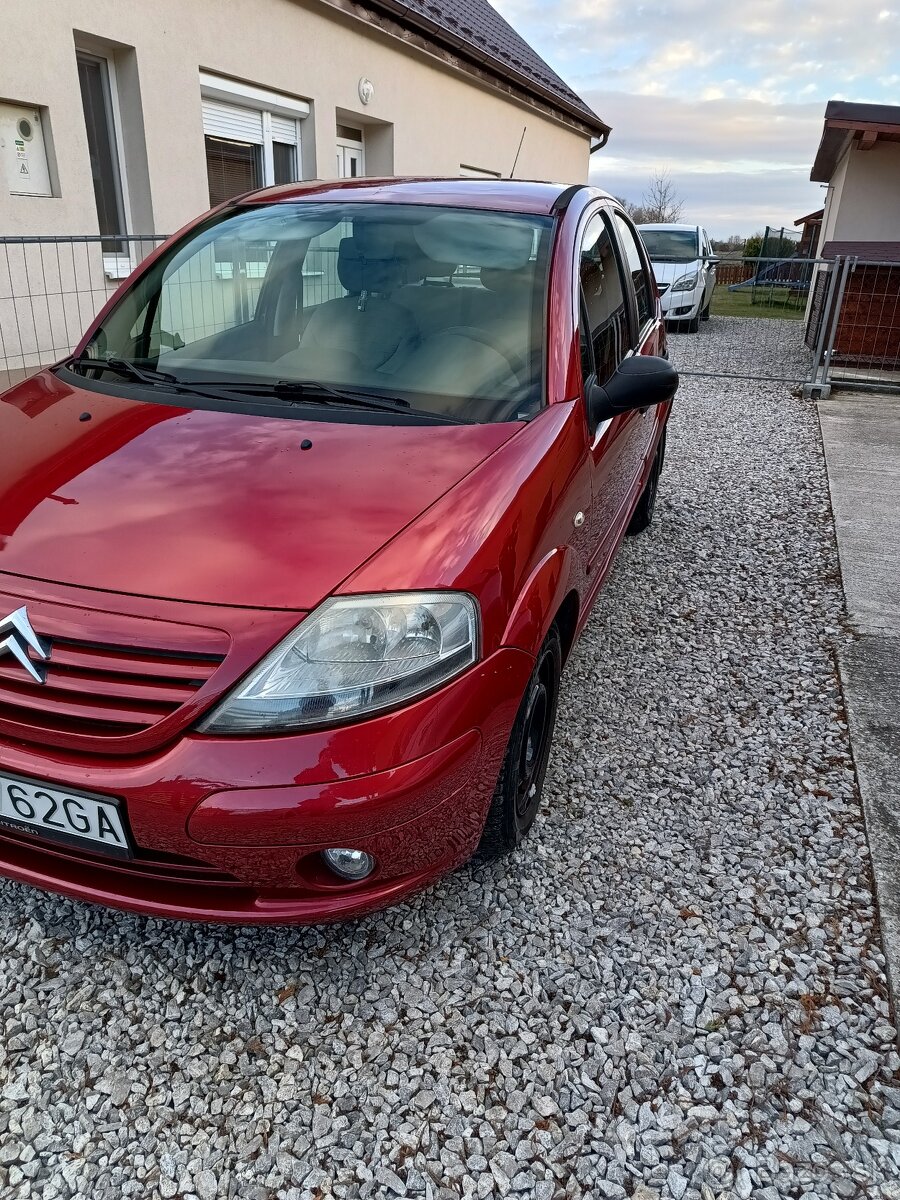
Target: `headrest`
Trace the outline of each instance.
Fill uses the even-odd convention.
[[[349,294],[358,294],[363,291],[376,293],[392,291],[406,281],[406,262],[396,256],[393,246],[370,236],[366,237],[356,235],[341,239],[338,251],[337,272],[340,283]]]
[[[531,287],[534,276],[534,264],[529,263],[525,266],[514,270],[505,270],[494,268],[482,268],[480,272],[481,283],[488,291],[504,294]]]
[[[409,282],[415,282],[426,279],[448,279],[455,271],[459,264],[447,262],[438,262],[419,253],[411,261],[409,267]]]
[[[513,269],[527,264],[531,254],[533,241],[533,228],[527,221],[484,212],[476,213],[442,213],[414,227],[414,236],[422,252],[432,260],[490,268]]]

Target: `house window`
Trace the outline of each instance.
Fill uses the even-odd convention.
[[[260,187],[262,179],[260,146],[206,135],[205,143],[210,205],[215,206],[234,196]]]
[[[113,105],[112,80],[109,61],[102,57],[79,51],[77,55],[78,74],[86,128],[92,178],[100,233],[109,235],[125,232],[123,191]],[[112,241],[102,244],[105,251],[115,251],[118,244]]]
[[[301,121],[310,113],[307,102],[201,72],[202,111],[210,202],[214,206],[232,197],[258,187],[294,182],[300,178]]]
[[[336,152],[337,178],[355,178],[365,174],[364,163],[364,135],[362,129],[349,126],[338,123],[336,128],[337,132]]]
[[[296,162],[296,149],[294,145],[278,142],[273,142],[273,182],[278,185],[296,181],[299,177]]]

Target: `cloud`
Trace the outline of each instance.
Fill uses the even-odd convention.
[[[823,206],[824,190],[808,181],[808,171],[774,168],[750,174],[719,169],[685,174],[674,171],[671,176],[677,196],[684,201],[682,220],[704,225],[713,237],[723,238],[736,234],[746,236],[767,226],[791,228],[798,217]],[[595,156],[591,171],[591,182],[622,198],[639,202],[648,185],[649,174],[620,160],[606,168],[602,153]]]
[[[673,162],[708,161],[730,162],[738,160],[757,162],[764,168],[776,163],[809,169],[822,131],[823,107],[817,102],[777,104],[725,95],[703,99],[689,99],[593,89],[582,92],[583,98],[613,127],[608,153],[617,157],[625,155],[633,162],[658,162],[661,157]]]
[[[758,100],[689,100],[601,91],[585,93],[585,99],[614,127],[608,145],[591,158],[591,182],[631,201],[639,201],[656,171],[668,171],[678,195],[685,200],[684,217],[706,226],[715,237],[750,233],[767,224],[791,225],[796,218],[822,205],[823,191],[809,181],[810,168],[822,131],[822,111],[819,103],[771,105]]]
[[[857,99],[892,102],[877,80],[896,71],[896,38],[884,35],[873,36],[874,26],[891,26],[900,19],[898,9],[884,7],[884,0],[817,0],[816,5],[798,5],[792,0],[757,0],[747,5],[727,5],[715,0],[648,0],[636,5],[630,0],[497,0],[496,6],[576,90],[597,88],[679,96],[697,95],[731,75],[737,96],[754,97],[775,103],[792,101],[813,81],[822,101],[838,89],[864,92]]]
[[[610,0],[493,0],[497,8],[614,130],[607,148],[592,157],[591,179],[628,199],[639,200],[655,170],[668,168],[686,203],[685,214],[705,223],[714,234],[748,233],[768,223],[780,225],[821,206],[824,193],[807,178],[822,132],[825,101],[834,98],[900,104],[897,42],[900,8],[882,0],[817,0],[816,5],[799,5],[793,0],[757,0],[745,5],[724,4],[719,0]]]

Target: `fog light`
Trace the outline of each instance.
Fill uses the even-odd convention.
[[[375,860],[371,855],[364,851],[345,848],[330,848],[322,852],[322,857],[330,869],[342,878],[351,881],[359,881],[367,877],[374,870]]]

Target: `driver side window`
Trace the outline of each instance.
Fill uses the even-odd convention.
[[[597,214],[591,218],[583,234],[579,251],[579,273],[583,310],[583,334],[587,335],[592,354],[586,354],[587,346],[582,344],[582,370],[589,373],[592,364],[597,383],[603,385],[609,380],[630,348],[629,319],[619,266],[610,230],[602,214]]]

